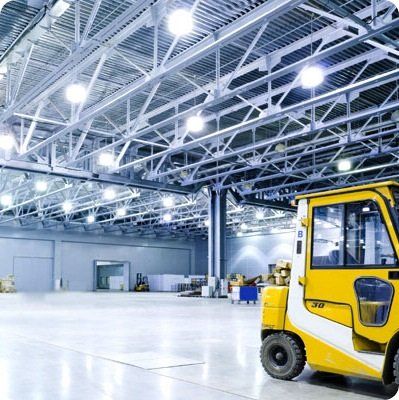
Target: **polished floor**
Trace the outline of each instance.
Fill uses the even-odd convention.
[[[20,294],[0,294],[0,400],[86,399],[107,400],[111,399],[176,400],[302,399],[313,400],[391,398],[394,393],[375,383],[322,374],[307,370],[294,382],[279,382],[267,377],[259,363],[259,319],[260,309],[258,305],[232,305],[227,300],[178,298],[175,294],[93,293],[56,293],[43,296],[31,296]]]

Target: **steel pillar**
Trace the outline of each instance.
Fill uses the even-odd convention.
[[[209,218],[208,251],[208,276],[213,276],[219,279],[222,279],[226,277],[226,206],[227,190],[217,190],[209,189]]]

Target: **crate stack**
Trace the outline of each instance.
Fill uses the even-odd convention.
[[[7,275],[7,277],[2,279],[0,279],[0,292],[5,293],[15,293],[16,291],[15,283],[15,279],[14,275]]]
[[[268,283],[272,285],[283,286],[289,286],[290,282],[292,265],[291,261],[283,260],[281,259],[277,261],[276,266],[272,274],[270,274],[267,280]]]

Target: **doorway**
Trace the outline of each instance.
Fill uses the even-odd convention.
[[[94,290],[103,291],[129,291],[129,277],[130,263],[122,261],[106,261],[96,260],[94,267]]]
[[[48,292],[53,290],[53,258],[29,257],[23,257],[15,256],[13,260],[13,273],[15,277],[15,284],[18,292]]]

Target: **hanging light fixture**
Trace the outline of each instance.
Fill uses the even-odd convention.
[[[163,215],[163,221],[167,223],[172,221],[172,215],[169,213],[167,213]]]
[[[203,118],[199,115],[195,115],[190,117],[187,119],[186,127],[188,131],[194,133],[198,133],[202,131],[204,127],[204,122]]]
[[[115,159],[113,154],[109,152],[104,152],[100,154],[98,158],[98,165],[106,167],[110,167],[114,165],[115,163]]]
[[[69,85],[68,85],[65,92],[66,99],[73,104],[77,104],[82,103],[86,100],[87,96],[87,91],[85,87],[81,84],[77,83],[73,83]]]
[[[106,188],[103,193],[103,198],[108,201],[111,201],[115,199],[116,197],[116,192],[111,188]]]
[[[12,205],[13,201],[12,195],[10,194],[3,194],[0,198],[0,202],[3,207],[10,207]]]
[[[170,14],[167,21],[169,30],[173,35],[177,36],[181,36],[186,35],[192,32],[194,23],[192,17],[191,12],[185,9],[177,9]]]
[[[88,224],[92,224],[94,223],[96,219],[94,214],[91,214],[87,216],[86,220]]]
[[[174,200],[173,198],[169,196],[170,197],[166,197],[163,199],[163,203],[164,207],[169,208],[173,207],[174,205]]]
[[[72,211],[73,207],[73,205],[71,201],[67,200],[62,204],[63,211],[67,214],[68,214]]]
[[[14,137],[10,134],[6,132],[2,133],[0,133],[0,149],[4,150],[5,151],[10,151],[14,147],[15,141]]]
[[[121,207],[116,210],[116,216],[118,217],[122,217],[126,216],[127,212],[126,208],[125,207]]]
[[[38,192],[42,193],[47,191],[48,186],[47,181],[41,180],[39,180],[35,182],[35,188],[36,192]]]
[[[257,220],[262,220],[264,217],[264,212],[260,210],[259,209],[256,213],[256,215],[255,215]]]
[[[304,89],[312,89],[317,87],[321,85],[324,81],[324,72],[322,68],[318,66],[309,66],[307,67],[306,67],[301,71],[300,76],[301,84]]]
[[[352,166],[352,164],[350,160],[345,159],[338,161],[338,170],[341,172],[346,172],[351,170]]]

